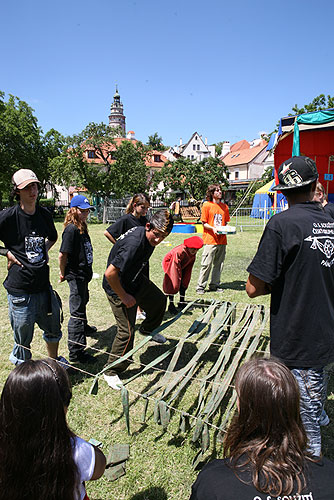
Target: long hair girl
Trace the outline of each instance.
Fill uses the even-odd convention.
[[[80,210],[76,207],[71,207],[66,214],[64,222],[64,228],[65,228],[70,224],[74,224],[79,230],[81,235],[82,234],[89,231],[88,230],[86,220],[81,217],[80,214]]]
[[[37,500],[41,499],[56,500],[72,500],[76,498],[78,470],[72,456],[72,447],[71,440],[74,436],[66,422],[65,408],[68,407],[72,395],[67,373],[54,361],[50,359],[38,361],[30,360],[17,366],[10,374],[4,386],[1,397],[0,408],[0,500]]]
[[[147,194],[142,193],[138,193],[133,196],[130,200],[126,208],[125,213],[128,214],[132,214],[139,217],[142,215],[146,215],[147,209],[149,208],[150,204],[150,199]],[[142,211],[138,212],[138,216],[137,213],[136,208],[137,206],[141,206],[146,208],[146,209],[145,213],[141,213]]]
[[[251,472],[252,482],[257,489],[274,497],[291,494],[295,488],[300,493],[306,485],[306,473],[305,475],[307,437],[301,420],[299,402],[300,398],[298,385],[292,373],[285,365],[274,359],[259,358],[248,361],[239,370],[236,377],[235,386],[238,398],[238,412],[234,417],[226,435],[225,444],[225,452],[230,458],[230,465],[236,474],[248,468]]]

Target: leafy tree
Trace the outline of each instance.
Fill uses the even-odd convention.
[[[161,181],[164,185],[162,192],[164,196],[169,190],[182,192],[194,200],[199,201],[204,198],[208,185],[215,183],[219,183],[224,186],[228,186],[227,175],[227,168],[223,162],[218,158],[209,157],[199,162],[194,161],[183,157],[181,157],[173,162],[167,162],[161,170],[154,175],[152,186],[156,189]]]
[[[327,109],[334,108],[334,96],[327,95],[327,99],[324,94],[320,94],[319,96],[315,97],[311,103],[307,104],[300,108],[299,108],[297,104],[292,108],[293,113],[289,113],[289,116],[297,115],[309,112],[313,112]]]
[[[84,187],[89,191],[107,197],[114,193],[119,198],[126,194],[145,189],[148,170],[145,164],[145,149],[140,142],[134,143],[124,140],[116,142],[115,138],[119,136],[119,130],[103,124],[90,123],[80,134],[67,137],[61,155],[52,160],[53,178],[54,182],[62,183],[66,186],[75,185]],[[87,159],[87,151],[91,157]]]
[[[33,109],[25,102],[10,94],[6,102],[4,92],[0,92],[0,205],[2,199],[8,199],[12,189],[11,178],[13,174],[17,169],[24,168],[31,169],[35,172],[42,184],[48,182],[50,178],[49,163],[49,157],[55,155],[55,151],[50,149],[51,134],[55,135],[59,133],[54,131],[47,134],[43,138],[43,133],[33,113]]]
[[[162,141],[162,137],[158,136],[158,134],[156,131],[154,134],[149,136],[146,144],[150,150],[164,151],[166,149]]]

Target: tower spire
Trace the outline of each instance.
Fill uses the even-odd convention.
[[[122,131],[121,137],[125,137],[126,133],[126,129],[125,116],[123,110],[123,105],[120,99],[120,95],[118,91],[118,87],[116,83],[116,89],[115,93],[113,97],[113,102],[111,106],[109,118],[109,126],[113,128],[121,127]]]

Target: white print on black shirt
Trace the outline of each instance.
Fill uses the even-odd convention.
[[[33,232],[31,235],[25,237],[25,250],[27,258],[30,263],[38,263],[44,261],[44,245],[45,241],[44,237],[34,235],[37,234]]]
[[[89,240],[85,240],[84,243],[84,248],[88,265],[91,265],[93,262],[93,251],[92,246]]]
[[[266,497],[266,500],[314,500],[312,492],[308,493],[310,494],[299,494],[297,493],[293,495],[287,495],[275,497],[271,497],[270,495]],[[253,500],[262,500],[262,497],[258,496],[254,496]]]
[[[314,236],[309,236],[303,241],[308,241],[312,242],[310,248],[314,250],[319,250],[325,255],[328,260],[322,259],[321,265],[327,267],[331,267],[334,263],[334,259],[331,259],[334,253],[334,223],[328,222],[326,223],[313,223],[313,227],[312,232]]]
[[[118,237],[117,241],[120,240],[124,239],[125,236],[131,233],[137,229],[138,229],[138,226],[131,228],[123,234],[119,236],[119,239]]]
[[[223,219],[222,214],[218,213],[214,215],[214,227],[221,227],[223,224]]]
[[[282,497],[271,497],[269,494],[266,499],[267,500],[313,500],[313,495],[311,490],[310,493],[306,493],[303,495],[298,494],[300,493],[296,493],[293,495],[285,495]],[[257,496],[252,499],[254,500],[262,500],[262,497],[259,497]]]

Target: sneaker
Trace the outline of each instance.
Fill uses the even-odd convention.
[[[220,285],[218,286],[213,286],[209,288],[209,291],[212,292],[223,292],[224,290]]]
[[[167,342],[167,339],[162,335],[158,333],[156,335],[152,336],[152,339],[151,340],[158,343],[163,344]]]
[[[76,352],[75,356],[70,357],[70,362],[73,363],[80,362],[78,363],[87,364],[92,364],[97,362],[97,358],[91,355],[85,351],[81,351],[77,353]]]
[[[105,381],[106,381],[109,386],[110,387],[115,390],[121,390],[121,389],[123,386],[122,382],[118,376],[118,375],[109,376],[105,374],[103,376]]]
[[[85,329],[85,335],[88,336],[89,336],[96,333],[97,332],[97,328],[95,326],[91,326],[87,324],[86,328]]]
[[[201,295],[205,293],[204,289],[198,289],[196,290],[197,294]]]
[[[166,342],[167,340],[164,336],[158,333],[156,335],[152,336],[151,340],[162,344]],[[138,331],[142,334],[147,336],[151,336],[151,332],[147,331],[141,326]]]
[[[146,313],[143,311],[139,311],[141,312],[137,312],[136,316],[136,320],[142,320],[146,319]]]
[[[56,360],[63,368],[67,370],[71,369],[71,366],[68,360],[62,356],[58,356],[56,359]]]
[[[177,309],[173,303],[170,303],[168,308],[168,312],[173,315],[174,315],[178,314],[178,310]]]

